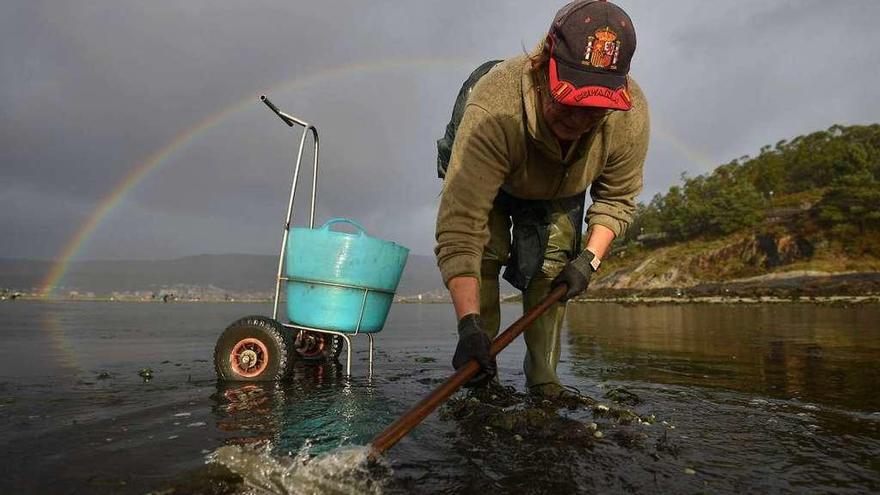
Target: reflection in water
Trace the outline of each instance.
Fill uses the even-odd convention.
[[[393,418],[382,413],[384,400],[370,380],[345,378],[342,373],[342,366],[337,363],[297,365],[291,380],[284,382],[218,383],[218,390],[214,397],[216,404],[214,411],[218,428],[231,434],[227,443],[249,444],[270,442],[277,453],[289,455],[300,450],[303,445],[309,445],[310,454],[317,454],[343,445],[364,444],[369,441],[372,435]]]
[[[43,326],[46,330],[55,359],[55,364],[60,368],[73,372],[80,371],[80,367],[77,363],[75,353],[66,340],[66,331],[57,313],[53,311],[48,311],[45,315]]]
[[[873,306],[838,308],[811,305],[757,306],[687,305],[631,306],[607,304],[570,304],[567,315],[573,372],[584,377],[594,377],[598,371],[606,378],[729,389],[781,398],[789,398],[871,412],[880,410],[880,398],[875,392],[880,386],[880,375],[864,372],[875,365],[880,348],[880,308]]]
[[[769,305],[698,305],[628,306],[606,303],[569,306],[567,315],[571,373],[584,382],[601,382],[606,388],[622,385],[644,398],[642,406],[657,411],[657,416],[675,427],[675,437],[681,448],[679,453],[708,485],[708,491],[732,492],[787,493],[872,492],[879,488],[880,404],[876,391],[880,385],[880,376],[873,372],[880,352],[880,306],[828,307],[803,304]],[[673,491],[704,491],[677,487]]]
[[[218,395],[219,401],[218,410],[222,412],[221,418],[217,420],[217,426],[220,430],[228,432],[236,432],[240,434],[227,439],[229,443],[241,443],[245,444],[274,440],[275,434],[278,430],[276,422],[279,418],[278,405],[283,399],[283,394],[279,393],[280,385],[274,382],[221,384],[218,388]]]
[[[214,411],[218,428],[232,435],[226,441],[227,445],[218,449],[208,458],[242,477],[245,486],[260,493],[378,493],[387,474],[382,465],[368,465],[365,445],[376,431],[391,419],[381,413],[383,399],[370,380],[358,381],[344,377],[339,363],[305,364],[297,363],[291,380],[286,382],[218,383]]]

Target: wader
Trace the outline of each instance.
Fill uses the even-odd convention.
[[[541,301],[550,291],[550,284],[566,263],[580,253],[581,236],[579,228],[582,222],[585,195],[551,200],[522,200],[500,191],[489,214],[488,223],[490,238],[484,249],[481,265],[480,312],[484,330],[493,339],[498,334],[500,325],[499,275],[502,266],[506,266],[504,278],[523,292],[522,311],[526,312]],[[559,387],[560,383],[556,370],[560,354],[560,337],[565,308],[563,303],[555,303],[524,332],[527,349],[523,365],[530,391],[540,392],[541,386]]]
[[[484,249],[481,265],[480,298],[480,312],[484,330],[492,340],[498,334],[500,325],[499,277],[502,266],[506,266],[504,278],[523,292],[523,311],[526,312],[541,301],[550,291],[550,283],[567,262],[579,254],[581,241],[580,229],[584,216],[585,192],[572,197],[549,200],[525,200],[513,197],[502,190],[497,195],[488,219],[490,238]],[[530,390],[541,393],[542,386],[558,389],[560,384],[556,371],[560,353],[560,334],[565,308],[564,304],[556,303],[533,323],[525,333],[527,349],[524,368]],[[451,118],[443,138],[438,141],[438,156],[437,171],[440,178],[445,177],[457,129],[463,116],[467,100],[474,85],[501,60],[491,60],[477,67],[469,76],[458,93]],[[524,119],[522,133],[524,140],[528,133]]]

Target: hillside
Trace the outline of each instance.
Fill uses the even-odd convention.
[[[880,273],[880,125],[844,127],[839,126],[762,148],[757,158],[745,156],[719,167],[709,174],[692,178],[682,177],[682,183],[640,205],[631,229],[604,264],[592,287],[600,292],[604,289],[643,290],[696,287],[723,284],[747,284],[754,289],[762,284],[772,286],[776,280],[819,279],[833,274]],[[852,282],[850,290],[872,289],[875,285]],[[846,284],[836,284],[834,291],[846,290]]]
[[[878,274],[868,279],[880,281],[880,260],[870,256],[853,256],[836,241],[830,241],[819,236],[806,235],[791,226],[767,224],[754,229],[714,239],[698,239],[650,249],[633,247],[607,259],[603,264],[601,273],[591,285],[591,291],[611,295],[608,289],[649,291],[663,289],[704,288],[718,285],[712,293],[731,290],[733,285],[746,284],[748,289],[745,294],[759,293],[764,288],[786,288],[796,281],[817,286],[825,283],[821,279],[843,274]],[[832,290],[822,291],[824,295],[863,292],[864,285],[843,286],[835,283]],[[871,283],[874,293],[880,293],[880,283]]]

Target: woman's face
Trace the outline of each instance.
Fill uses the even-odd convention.
[[[548,95],[544,95],[542,99],[542,107],[544,119],[549,128],[559,140],[568,141],[573,141],[589,131],[608,114],[613,110],[595,107],[580,107],[561,104]]]

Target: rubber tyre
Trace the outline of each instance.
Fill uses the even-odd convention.
[[[337,361],[344,347],[344,339],[340,336],[302,330],[296,336],[293,347],[297,360],[309,362],[333,362]]]
[[[273,319],[258,315],[252,315],[237,320],[225,329],[215,345],[214,358],[215,369],[219,380],[226,381],[278,381],[286,378],[291,369],[291,362],[294,357],[291,332]],[[232,354],[235,349],[242,349],[243,342],[248,342],[250,347],[259,350],[258,354],[265,354],[265,364],[260,364],[251,376],[242,374],[240,367],[235,365]]]

